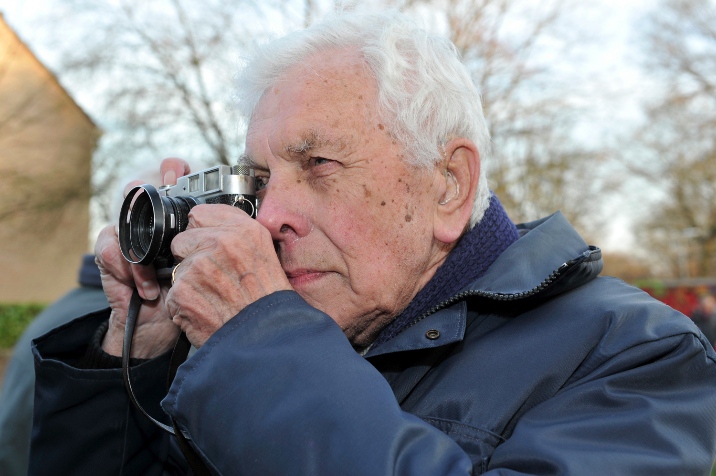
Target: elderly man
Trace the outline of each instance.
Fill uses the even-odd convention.
[[[121,256],[114,228],[104,229],[95,249],[111,310],[88,315],[36,341],[38,385],[31,474],[182,474],[188,467],[175,442],[129,404],[118,368],[128,303],[135,286],[143,299],[132,351],[135,392],[153,414],[173,417],[194,470],[222,474],[363,474],[708,474],[716,443],[716,354],[689,319],[619,281],[596,276],[601,269],[600,250],[586,245],[560,214],[515,227],[489,191],[482,162],[488,159],[489,140],[477,92],[450,42],[428,35],[398,13],[340,15],[266,46],[253,57],[240,81],[242,110],[250,119],[243,161],[253,164],[260,186],[257,220],[230,206],[200,204],[191,211],[188,230],[175,236],[170,249],[179,262],[172,286],[156,280],[153,268],[129,265]],[[167,351],[181,329],[199,350],[181,366],[166,395]],[[161,164],[165,184],[188,172],[182,160],[170,159]]]

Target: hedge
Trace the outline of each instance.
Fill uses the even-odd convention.
[[[24,330],[30,323],[46,306],[45,304],[30,303],[28,304],[0,304],[0,348],[12,348],[15,344]]]

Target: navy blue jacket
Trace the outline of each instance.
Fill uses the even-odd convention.
[[[600,250],[588,247],[559,213],[544,220],[520,227],[523,236],[502,254],[483,277],[394,338],[363,356],[357,354],[332,318],[309,306],[295,292],[277,292],[250,305],[224,325],[181,367],[161,407],[174,417],[215,474],[270,475],[410,475],[477,474],[603,475],[607,474],[708,475],[716,446],[716,354],[688,318],[618,280],[595,277],[601,270]],[[91,334],[108,314],[91,314],[36,341],[35,352],[38,383],[31,474],[170,474],[185,471],[185,464],[171,440],[129,407],[118,370],[78,370],[69,364],[83,353]],[[157,358],[133,368],[142,402],[157,401],[165,392],[162,382],[167,358]]]
[[[31,340],[44,334],[56,327],[91,311],[105,308],[108,303],[102,288],[99,270],[94,260],[94,255],[86,254],[82,258],[78,279],[79,286],[72,290],[50,305],[37,316],[23,333],[15,346],[12,357],[6,371],[0,395],[0,476],[27,476],[33,413],[34,387],[35,383],[34,364],[31,348]]]

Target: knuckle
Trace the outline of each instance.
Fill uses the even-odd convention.
[[[98,235],[96,244],[99,245],[104,244],[102,243],[117,241],[115,233],[115,228],[112,224],[103,228]]]
[[[172,254],[177,260],[181,261],[186,258],[186,253],[185,251],[187,247],[186,244],[187,240],[191,237],[191,232],[187,230],[183,232],[176,235],[172,240],[170,244],[170,250]]]
[[[187,229],[201,227],[202,225],[203,212],[205,205],[197,205],[191,209],[188,215]]]
[[[235,249],[237,245],[237,239],[237,235],[233,233],[227,232],[220,232],[215,235],[213,242],[215,246],[223,251]]]
[[[95,260],[99,263],[103,264],[109,262],[113,260],[116,254],[116,247],[111,244],[104,241],[98,241],[96,245],[95,252]]]
[[[165,307],[170,316],[173,318],[178,315],[179,307],[176,301],[175,296],[175,289],[178,283],[174,284],[167,294],[165,298]]]

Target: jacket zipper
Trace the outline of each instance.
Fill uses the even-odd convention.
[[[546,278],[536,286],[529,290],[518,293],[504,294],[478,290],[470,290],[461,292],[438,304],[424,313],[410,324],[406,327],[410,327],[434,313],[440,310],[450,306],[468,297],[482,297],[499,301],[515,301],[533,296],[543,291],[570,268],[575,265],[583,261],[581,257],[562,264]]]

